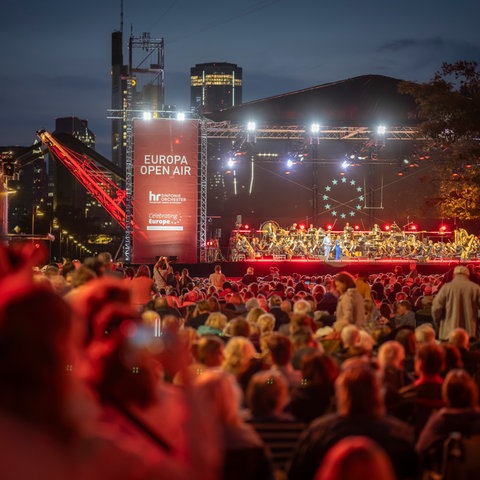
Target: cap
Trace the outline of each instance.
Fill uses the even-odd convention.
[[[459,265],[454,268],[454,275],[462,274],[468,276],[470,275],[470,271],[469,270],[466,266],[460,265]]]

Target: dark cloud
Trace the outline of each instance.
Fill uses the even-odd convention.
[[[381,45],[378,49],[379,52],[399,52],[403,50],[409,49],[426,48],[444,48],[445,44],[445,40],[439,37],[434,38],[420,39],[409,38],[405,39],[401,39]]]

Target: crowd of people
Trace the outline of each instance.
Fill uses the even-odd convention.
[[[444,259],[459,259],[466,260],[479,257],[480,251],[480,241],[476,236],[463,229],[455,230],[453,236],[446,236],[444,230],[428,236],[416,231],[404,231],[394,222],[386,232],[376,223],[370,231],[355,230],[347,221],[342,231],[332,231],[310,225],[308,229],[294,224],[289,228],[282,228],[275,222],[266,222],[261,230],[233,230],[230,241],[230,260],[235,261],[272,257],[283,259],[301,258],[331,260],[337,260],[355,257],[382,258],[410,258],[425,261]]]
[[[218,264],[207,278],[192,277],[187,268],[179,271],[163,256],[152,266],[120,267],[107,252],[80,262],[42,265],[42,251],[27,247],[17,249],[0,246],[0,479],[135,479],[332,480],[366,478],[380,480],[434,478],[463,478],[456,469],[466,464],[480,471],[468,443],[480,434],[480,411],[478,407],[480,272],[473,265],[455,264],[445,274],[420,275],[413,262],[407,272],[400,267],[380,274],[342,272],[308,277],[298,274],[283,276],[275,267],[261,279],[250,266],[242,278],[227,278]]]

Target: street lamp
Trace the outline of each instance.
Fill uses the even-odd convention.
[[[35,217],[37,216],[39,217],[44,215],[44,213],[40,210],[39,209],[38,205],[33,205],[35,206],[32,206],[31,227],[31,232],[32,238],[34,237],[35,233]]]
[[[68,235],[67,238],[67,258],[71,258],[70,257],[69,240],[73,240],[73,235]]]

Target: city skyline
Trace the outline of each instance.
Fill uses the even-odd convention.
[[[480,61],[480,46],[476,26],[480,5],[465,0],[455,3],[426,0],[420,4],[410,1],[389,5],[376,0],[361,6],[354,2],[345,0],[328,5],[308,0],[296,1],[294,10],[288,0],[268,0],[226,5],[217,0],[203,4],[189,0],[161,2],[124,0],[124,44],[131,33],[136,36],[148,31],[153,38],[165,38],[165,84],[166,102],[187,110],[190,105],[189,73],[194,64],[210,62],[232,62],[243,68],[243,98],[245,102],[366,74],[379,74],[412,81],[428,81],[444,62],[463,60]],[[63,2],[53,0],[40,6],[29,0],[21,2],[6,0],[3,4],[4,24],[0,33],[2,70],[0,74],[0,145],[30,145],[35,139],[35,131],[43,128],[53,131],[56,117],[73,116],[88,120],[90,129],[95,133],[98,151],[110,159],[111,122],[106,116],[111,104],[110,53],[112,31],[120,29],[120,0],[85,1],[68,10]]]

